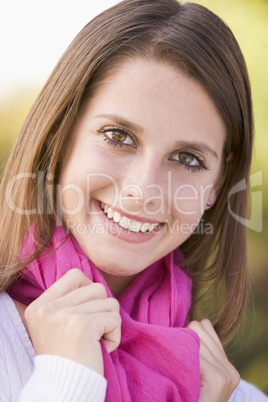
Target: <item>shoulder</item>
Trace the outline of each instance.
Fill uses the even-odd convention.
[[[6,357],[11,353],[20,354],[22,351],[28,355],[31,361],[33,359],[35,354],[30,340],[22,319],[24,311],[24,306],[20,304],[18,306],[14,303],[12,299],[8,294],[4,292],[0,292],[0,340],[2,347],[0,351],[0,357],[5,353]]]
[[[0,314],[1,318],[0,323],[0,331],[1,339],[3,339],[4,334],[9,331],[10,327],[10,321],[13,320],[15,312],[15,306],[12,300],[7,293],[4,292],[0,292]]]
[[[234,392],[229,400],[229,402],[268,402],[268,396],[261,392],[258,388],[251,384],[243,380],[241,380],[238,386]]]
[[[21,318],[20,317],[20,313],[17,308],[11,297],[5,292],[0,292],[0,316],[1,314],[0,326],[1,334],[3,330],[9,331],[13,325],[14,323],[15,328],[16,328],[18,324],[22,324]]]
[[[33,368],[34,351],[26,331],[16,307],[13,301],[8,294],[4,292],[0,292],[0,376],[1,380],[0,395],[0,400],[6,401],[11,400],[18,400],[20,391],[31,375]]]

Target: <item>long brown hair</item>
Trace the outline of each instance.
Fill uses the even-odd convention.
[[[48,244],[53,233],[55,221],[55,189],[61,168],[61,163],[68,137],[82,102],[92,95],[96,86],[101,84],[125,57],[141,57],[172,65],[202,84],[211,96],[226,126],[226,138],[223,160],[227,162],[223,166],[225,179],[219,191],[217,202],[211,209],[205,212],[202,223],[210,223],[213,228],[213,236],[198,230],[181,246],[185,256],[185,261],[193,281],[193,298],[191,319],[196,317],[196,305],[202,295],[202,290],[209,282],[214,285],[210,287],[216,295],[221,288],[222,298],[215,327],[221,339],[226,340],[235,329],[240,321],[245,307],[248,286],[245,227],[230,215],[229,207],[238,217],[245,218],[247,207],[247,193],[240,191],[233,195],[228,205],[228,194],[233,187],[243,179],[248,183],[252,149],[253,129],[251,94],[247,70],[242,53],[231,31],[214,13],[195,3],[180,4],[175,0],[125,0],[93,19],[77,36],[66,51],[55,68],[27,117],[14,146],[3,176],[0,193],[1,222],[0,247],[1,290],[6,290],[12,284],[22,267],[26,265],[27,261],[20,262],[18,257],[21,244],[30,227],[34,222],[36,230],[36,253],[27,260],[33,260]]]

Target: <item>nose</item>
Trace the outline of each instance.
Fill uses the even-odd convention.
[[[163,178],[163,169],[161,169],[161,165],[155,155],[144,155],[144,157],[134,163],[132,163],[126,168],[126,172],[121,184],[121,207],[130,213],[139,213],[149,215],[163,213],[166,193],[164,186],[166,187],[165,181]]]

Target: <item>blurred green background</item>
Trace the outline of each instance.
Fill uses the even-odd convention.
[[[255,385],[268,394],[268,226],[268,177],[266,173],[268,168],[268,78],[268,0],[199,0],[195,1],[207,7],[223,18],[232,30],[237,38],[246,59],[252,86],[255,120],[255,140],[254,159],[252,167],[252,174],[262,171],[262,185],[252,189],[252,191],[262,191],[262,217],[263,227],[261,233],[248,229],[249,262],[252,278],[252,302],[249,306],[244,322],[234,339],[226,348],[229,358],[239,371],[242,377]],[[0,169],[3,167],[13,142],[28,111],[41,88],[31,88],[8,95],[0,101]]]
[[[244,322],[234,339],[226,348],[229,358],[240,372],[241,377],[254,384],[268,394],[268,224],[268,153],[268,81],[267,77],[268,69],[268,0],[197,0],[196,2],[206,6],[220,16],[233,31],[243,51],[248,67],[252,87],[255,121],[255,145],[253,162],[251,172],[253,174],[262,171],[262,185],[251,189],[252,193],[262,191],[262,231],[258,232],[248,229],[248,240],[249,264],[252,277],[252,301],[249,306]]]

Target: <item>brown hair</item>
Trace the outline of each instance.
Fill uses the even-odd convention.
[[[202,6],[193,3],[181,4],[174,0],[125,0],[93,19],[77,36],[61,58],[32,108],[15,143],[2,180],[0,195],[1,216],[0,253],[0,290],[6,290],[11,285],[19,271],[26,263],[18,260],[20,246],[31,225],[35,222],[37,251],[28,261],[34,259],[49,243],[54,229],[55,215],[55,194],[51,181],[57,183],[62,159],[69,134],[83,100],[91,96],[95,88],[126,57],[141,57],[173,65],[201,83],[211,96],[226,126],[226,139],[224,153],[224,160],[231,155],[225,166],[225,180],[219,192],[216,204],[204,214],[204,221],[213,224],[213,236],[197,231],[181,247],[186,258],[185,262],[193,280],[193,304],[191,319],[196,317],[196,303],[199,299],[205,284],[212,281],[215,296],[221,283],[223,291],[219,317],[215,323],[215,327],[221,339],[226,340],[238,325],[245,307],[248,286],[245,227],[232,217],[228,209],[228,195],[231,188],[243,179],[248,183],[252,149],[253,127],[251,95],[246,66],[240,48],[228,27],[214,14]],[[240,191],[232,196],[229,206],[233,212],[242,218],[246,216],[247,204],[247,193]],[[20,179],[19,173],[26,173],[30,176]],[[43,180],[44,185],[40,195],[40,184]]]

